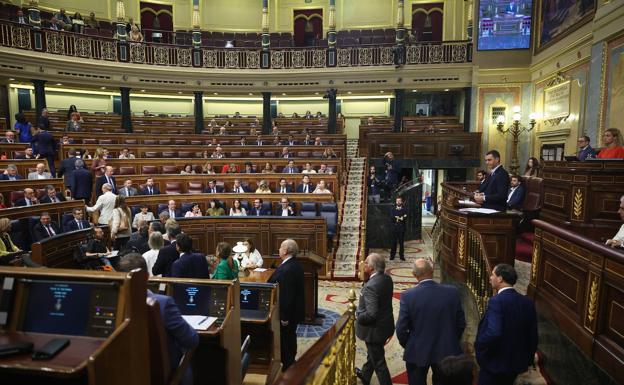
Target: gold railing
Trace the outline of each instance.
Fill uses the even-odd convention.
[[[0,46],[59,55],[109,61],[164,66],[217,68],[222,69],[260,69],[262,50],[254,47],[246,48],[221,48],[147,42],[123,42],[114,38],[45,29],[38,29],[4,20],[0,20]],[[411,44],[405,47],[406,65],[452,63],[466,63],[472,61],[472,43],[468,41],[449,41]],[[360,45],[337,47],[335,67],[385,66],[395,65],[396,50],[394,45]],[[310,68],[328,68],[328,47],[305,47],[279,48],[271,48],[269,67],[275,69]]]
[[[466,279],[466,284],[470,292],[473,296],[476,302],[480,315],[482,315],[486,309],[488,300],[492,297],[492,289],[489,281],[489,277],[491,273],[491,269],[481,234],[469,228],[467,232],[462,232],[460,236],[458,249],[463,250],[464,245],[461,244],[465,242],[465,248],[467,256]]]
[[[273,382],[274,385],[356,385],[355,366],[355,354],[356,350],[355,331],[355,291],[351,288],[348,298],[349,302],[348,309],[336,322],[332,327],[328,330],[293,365]]]

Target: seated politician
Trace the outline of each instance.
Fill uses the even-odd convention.
[[[38,242],[44,239],[52,237],[62,232],[56,223],[52,221],[49,212],[42,212],[40,216],[40,222],[35,225],[32,230],[33,236],[33,241]]]
[[[624,223],[619,230],[613,238],[606,241],[606,245],[624,250]],[[618,213],[622,221],[624,221],[624,195],[622,195],[620,199],[620,203]]]
[[[167,340],[171,372],[174,373],[180,362],[182,357],[186,352],[195,348],[199,343],[199,338],[197,333],[182,317],[180,311],[173,298],[163,295],[155,294],[148,290],[146,295],[148,299],[154,300],[159,304],[161,316],[166,333],[168,337]],[[136,269],[141,269],[146,281],[148,278],[148,270],[146,262],[142,255],[137,253],[131,253],[124,256],[119,263],[118,271],[129,272]],[[190,365],[183,377],[181,384],[186,385],[190,385],[194,382]]]
[[[516,175],[512,175],[510,179],[510,187],[507,199],[507,209],[512,210],[521,210],[524,202],[525,196],[525,189],[520,176]]]
[[[11,221],[7,218],[0,218],[0,257],[3,257],[9,254],[13,253],[22,252],[13,242],[10,236],[11,228]]]

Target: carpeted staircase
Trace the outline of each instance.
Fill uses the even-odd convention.
[[[342,204],[339,210],[339,224],[337,234],[337,246],[334,253],[334,263],[332,275],[335,278],[353,278],[357,276],[358,261],[363,247],[362,243],[366,228],[365,217],[362,210],[364,202],[365,192],[364,175],[365,177],[366,158],[358,157],[358,139],[348,139],[347,144],[347,177],[342,199]]]
[[[533,246],[534,232],[522,232],[516,240],[515,259],[524,262],[531,263],[532,261]]]

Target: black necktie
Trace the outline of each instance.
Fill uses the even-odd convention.
[[[151,187],[148,187],[149,195],[153,195],[153,192]]]
[[[83,229],[83,226],[81,221],[77,221],[78,227],[79,229]]]

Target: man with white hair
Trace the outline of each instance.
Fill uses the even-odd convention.
[[[112,217],[113,211],[114,210],[117,197],[118,196],[112,193],[112,187],[110,183],[105,183],[102,187],[102,195],[99,196],[94,206],[90,207],[86,207],[87,212],[92,212],[99,211],[100,213],[98,223],[103,225],[107,225]]]
[[[361,370],[356,367],[356,376],[366,385],[370,384],[372,373],[376,373],[380,385],[391,385],[392,381],[385,358],[384,344],[394,333],[394,321],[392,305],[393,283],[391,276],[385,274],[385,258],[376,253],[370,253],[365,261],[365,273],[368,278],[362,289],[356,314],[356,336],[367,344],[367,359]]]
[[[613,238],[606,241],[606,245],[616,248],[624,248],[624,223],[620,228],[620,229]],[[618,213],[622,221],[624,221],[624,194],[620,199],[620,203]]]
[[[28,179],[30,180],[51,179],[52,177],[51,173],[45,171],[45,164],[43,163],[38,163],[36,166],[36,171],[28,173]]]
[[[269,283],[279,283],[280,322],[281,326],[280,331],[281,359],[283,366],[282,370],[284,371],[295,362],[297,350],[297,338],[296,334],[297,326],[304,318],[305,301],[304,292],[304,276],[303,269],[296,257],[298,253],[298,245],[293,239],[286,239],[281,244],[279,251],[279,255],[282,261],[280,265],[269,279]]]
[[[433,280],[434,269],[433,262],[427,258],[416,258],[412,272],[417,281],[416,287],[410,289],[401,294],[399,316],[396,327],[396,333],[400,344],[405,349],[403,357],[406,364],[409,383],[416,385],[426,385],[428,371],[431,366],[434,374],[438,372],[438,366],[442,359],[448,356],[462,354],[460,340],[466,325],[459,292],[455,286],[439,284]]]

